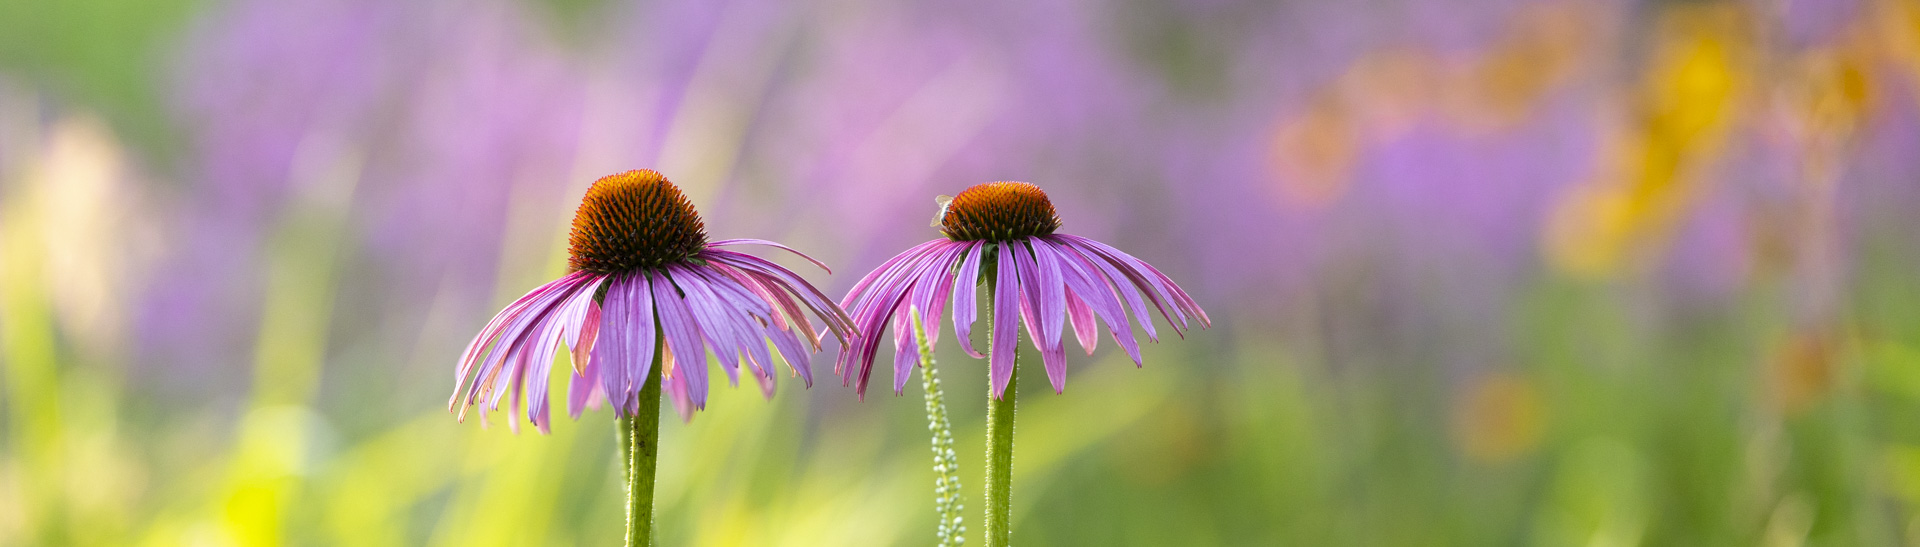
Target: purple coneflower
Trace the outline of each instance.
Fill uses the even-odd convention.
[[[526,418],[544,433],[549,427],[546,379],[554,353],[563,342],[572,352],[568,410],[573,417],[604,398],[622,419],[622,440],[633,488],[629,497],[629,543],[643,546],[650,531],[651,491],[661,389],[671,397],[684,419],[705,406],[708,389],[706,353],[710,349],[735,386],[742,362],[770,398],[775,384],[769,339],[795,373],[811,386],[808,356],[820,350],[820,337],[802,310],[812,310],[844,344],[853,330],[850,318],[821,292],[788,269],[757,257],[721,248],[755,243],[788,250],[826,269],[825,265],[778,243],[750,238],[708,242],[701,219],[680,190],[655,171],[639,170],[607,176],[592,183],[576,213],[569,238],[571,273],[527,293],[493,318],[468,346],[460,360],[450,410],[457,408],[461,418],[472,404],[496,411],[503,396],[509,396],[511,414],[519,414],[523,392],[527,398]]]
[[[947,237],[923,243],[893,258],[857,283],[842,303],[852,314],[859,333],[853,346],[840,354],[835,370],[863,396],[883,329],[891,322],[895,347],[894,384],[896,394],[902,393],[911,368],[920,358],[911,319],[915,309],[933,326],[950,298],[953,308],[954,333],[967,354],[980,359],[969,338],[976,315],[976,287],[984,282],[988,290],[990,395],[988,432],[987,545],[1005,545],[1008,535],[1012,422],[1017,383],[1015,379],[1017,324],[1022,322],[1041,355],[1049,380],[1057,393],[1064,390],[1065,360],[1062,331],[1069,322],[1081,346],[1091,355],[1097,344],[1096,316],[1138,366],[1142,361],[1127,313],[1128,308],[1151,340],[1158,341],[1149,313],[1158,312],[1178,334],[1189,327],[1189,317],[1203,328],[1211,325],[1208,316],[1186,293],[1151,265],[1105,244],[1083,237],[1054,233],[1062,225],[1044,191],[1024,182],[992,182],[971,187],[944,203],[936,224]],[[937,328],[926,328],[928,351],[937,344]]]
[[[1022,322],[1041,354],[1050,382],[1057,392],[1063,391],[1066,371],[1062,328],[1070,323],[1081,346],[1091,355],[1097,345],[1096,316],[1138,366],[1142,360],[1125,311],[1128,306],[1150,340],[1158,341],[1149,313],[1158,312],[1182,337],[1190,316],[1204,328],[1211,325],[1208,316],[1181,288],[1149,264],[1108,245],[1084,237],[1054,233],[1062,225],[1044,191],[1025,182],[993,182],[972,186],[947,202],[937,221],[946,238],[928,241],[890,259],[859,282],[842,302],[862,334],[850,351],[841,352],[835,372],[855,383],[857,391],[864,395],[883,329],[892,324],[895,349],[894,380],[895,394],[901,394],[919,355],[910,334],[909,307],[919,308],[930,325],[936,322],[949,298],[954,309],[952,323],[961,346],[971,357],[984,357],[971,346],[970,332],[976,318],[975,291],[980,281],[987,282],[991,309],[1018,310],[1019,314],[1003,313],[991,319],[990,367],[992,398],[1001,398],[1013,376],[1015,344],[998,342],[1016,337],[1016,321]],[[928,328],[929,345],[937,347],[937,329]]]

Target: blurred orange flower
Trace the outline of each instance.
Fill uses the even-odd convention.
[[[1478,379],[1463,396],[1456,400],[1452,415],[1453,432],[1457,447],[1468,459],[1484,463],[1501,463],[1511,461],[1532,452],[1539,444],[1547,424],[1546,406],[1537,388],[1525,377],[1509,373],[1493,373]]]

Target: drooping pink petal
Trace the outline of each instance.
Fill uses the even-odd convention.
[[[578,299],[578,294],[587,291],[579,290],[533,327],[533,340],[528,350],[519,357],[523,362],[520,377],[516,379],[514,406],[518,407],[524,391],[526,402],[526,419],[537,427],[543,434],[547,432],[546,412],[549,387],[548,377],[555,354],[563,340],[570,321],[579,321],[573,314],[569,313],[571,303]]]
[[[783,359],[787,361],[791,369],[802,378],[807,387],[811,387],[812,381],[810,370],[810,355],[792,330],[788,329],[782,329],[769,325],[763,328],[767,337],[772,340]]]
[[[710,288],[706,280],[686,267],[677,265],[668,268],[674,283],[685,295],[684,300],[693,320],[690,326],[697,329],[734,387],[738,387],[738,366],[740,362],[740,346],[737,342],[736,323],[728,308]]]
[[[578,419],[582,412],[591,402],[595,404],[600,400],[604,400],[605,396],[599,378],[599,372],[596,364],[589,360],[580,370],[573,373],[569,379],[568,400],[568,411],[571,418]]]
[[[882,330],[893,310],[897,309],[905,298],[904,291],[892,292],[892,297],[881,303],[869,303],[858,308],[856,320],[860,336],[856,337],[851,351],[842,353],[840,361],[836,363],[836,373],[843,376],[843,385],[849,382],[853,383],[857,394],[863,398],[877,350]],[[899,284],[899,281],[890,279],[887,284]]]
[[[796,303],[790,293],[784,289],[779,281],[764,273],[739,268],[717,261],[712,264],[728,267],[758,293],[776,303],[784,320],[776,322],[776,326],[784,330],[797,329],[797,334],[808,341],[813,351],[821,351],[821,338],[814,329],[806,314],[802,313],[800,305]]]
[[[993,321],[990,345],[990,356],[991,396],[996,399],[1002,399],[1006,387],[1014,372],[1014,363],[1017,352],[1017,336],[1019,296],[1021,289],[1021,282],[1009,244],[997,244],[997,274],[995,279]]]
[[[582,275],[577,272],[535,288],[508,305],[488,322],[464,350],[456,369],[456,385],[466,384],[466,377],[482,355],[485,349],[497,341],[502,330],[527,307],[536,299],[555,290],[560,290],[577,282]]]
[[[894,376],[894,387],[896,396],[902,394],[907,380],[913,376],[912,370],[918,363],[920,358],[918,346],[911,331],[910,305],[898,306],[892,322],[892,332],[895,349]]]
[[[672,403],[676,411],[681,417],[683,421],[690,421],[693,413],[697,409],[691,395],[693,390],[689,385],[689,376],[685,374],[676,374],[670,377],[662,377],[663,393]],[[675,370],[683,366],[676,361],[670,347],[663,354],[663,370]],[[704,362],[698,368],[704,369]]]
[[[919,349],[912,332],[912,312],[916,307],[921,311],[923,323],[934,327],[926,329],[928,349],[937,347],[938,318],[951,286],[950,276],[956,255],[966,249],[965,245],[948,245],[930,253],[924,262],[904,280],[912,285],[901,288],[904,294],[912,295],[894,309],[896,356],[894,370],[894,386],[896,395],[903,394],[906,383],[914,376],[912,370],[920,360]]]
[[[951,250],[959,245],[923,247],[919,253],[910,260],[900,262],[895,269],[897,274],[882,278],[871,287],[873,294],[886,296],[885,300],[857,302],[851,309],[855,317],[857,330],[864,335],[857,338],[852,352],[842,352],[840,361],[836,363],[836,372],[843,375],[843,384],[851,378],[858,393],[863,394],[869,378],[881,336],[892,317],[905,310],[915,282],[928,268],[945,269],[951,262],[943,262],[942,257],[951,256]],[[859,364],[856,372],[849,364]]]
[[[750,373],[760,387],[763,395],[766,399],[771,399],[775,393],[776,385],[775,376],[768,371],[769,365],[762,363],[755,362],[749,363]]]
[[[849,310],[853,309],[859,300],[872,297],[868,290],[871,285],[881,279],[890,278],[896,275],[896,271],[901,263],[909,261],[920,256],[920,254],[931,248],[947,244],[949,240],[941,239],[934,239],[915,246],[891,258],[857,282],[849,291],[847,297],[842,300],[842,307]]]
[[[675,366],[662,371],[676,378],[684,378],[684,395],[690,408],[696,410],[704,409],[708,386],[705,362],[706,350],[702,342],[702,337],[687,301],[680,293],[674,282],[663,276],[656,279],[652,286],[655,308],[659,316],[659,326],[675,359]]]
[[[740,269],[721,262],[709,262],[706,269],[728,277],[738,284],[772,311],[770,319],[777,328],[786,329],[788,322],[783,312],[789,312],[795,315],[799,315],[798,307],[788,310],[781,302],[779,298],[762,283],[752,275]]]
[[[1143,362],[1124,308],[1115,291],[1089,260],[1076,251],[1048,238],[1034,238],[1036,249],[1055,254],[1066,268],[1062,270],[1068,291],[1094,312],[1107,327],[1117,344],[1121,345],[1139,367]],[[1091,323],[1083,328],[1091,329]]]
[[[573,369],[576,374],[583,373],[590,360],[591,350],[598,337],[602,311],[600,305],[593,301],[593,291],[587,291],[587,297],[586,310],[577,330],[577,338],[568,342],[571,352]]]
[[[650,278],[645,274],[627,274],[614,277],[609,284],[603,300],[600,334],[591,350],[589,365],[598,372],[602,391],[618,415],[627,416],[637,411],[637,393],[643,386],[652,365],[655,330],[651,310]]]
[[[832,270],[824,263],[800,251],[776,242],[760,239],[746,239],[730,239],[707,243],[708,248],[732,245],[761,245],[775,247],[792,253],[810,262],[830,274]]]
[[[761,326],[773,323],[773,318],[778,316],[767,303],[734,278],[725,274],[720,268],[732,268],[722,265],[710,265],[687,268],[690,272],[701,277],[705,282],[706,289],[715,296],[732,322],[733,342],[739,349],[746,366],[758,372],[762,376],[771,376],[771,354],[765,340],[761,335]]]
[[[810,324],[790,297],[773,285],[759,278],[759,274],[749,272],[718,262],[710,262],[710,267],[727,275],[766,304],[771,321],[763,326],[763,334],[771,340],[791,369],[810,387],[812,382],[809,355],[800,343],[800,336],[805,335],[813,345],[815,351],[819,351],[819,340],[813,333]],[[772,363],[768,362],[762,366],[771,367]],[[770,367],[767,372],[772,379]],[[805,334],[796,334],[796,329]]]
[[[468,345],[456,369],[456,390],[449,402],[449,410],[475,403],[483,393],[492,390],[493,380],[498,374],[498,365],[505,361],[505,355],[533,319],[546,312],[550,304],[563,294],[596,280],[596,276],[577,272],[538,287],[515,301],[494,317]],[[463,408],[458,413],[463,420],[465,412]]]
[[[837,305],[816,288],[785,268],[754,256],[723,250],[708,250],[702,252],[701,257],[710,261],[716,261],[752,273],[762,275],[771,283],[797,297],[820,318],[827,322],[827,327],[843,344],[847,344],[856,331],[853,320]]]
[[[479,365],[473,372],[471,384],[465,384],[466,373],[460,374],[464,385],[458,386],[450,405],[459,407],[457,417],[464,419],[466,408],[477,403],[483,405],[483,420],[485,410],[497,410],[501,397],[511,390],[514,379],[523,372],[526,360],[517,358],[516,354],[527,351],[526,344],[539,333],[538,324],[572,293],[592,284],[583,276],[567,276],[556,282],[550,283],[531,294],[532,298],[520,302],[497,318],[502,327],[493,330],[491,336],[496,339],[484,345],[478,337],[470,347],[482,348],[473,354]],[[481,337],[490,336],[484,330]]]
[[[1030,334],[1041,353],[1043,363],[1050,381],[1057,393],[1064,391],[1065,373],[1065,354],[1061,331],[1066,318],[1065,289],[1058,261],[1051,255],[1026,245],[1016,249],[1016,255],[1026,257],[1021,266],[1029,267],[1030,273],[1023,279],[1034,284],[1024,286],[1029,301],[1034,303],[1034,318],[1037,322],[1028,326]]]
[[[1097,252],[1077,244],[1075,240],[1063,239],[1055,239],[1054,243],[1060,243],[1059,248],[1074,255],[1102,281],[1107,284],[1108,289],[1122,296],[1131,309],[1133,316],[1151,341],[1157,342],[1157,334],[1153,326],[1153,321],[1139,290],[1126,274],[1115,268],[1111,263],[1100,256]]]
[[[970,242],[965,248],[966,254],[961,257],[958,269],[951,283],[953,312],[952,321],[956,339],[965,353],[974,358],[982,358],[986,357],[972,346],[970,335],[972,326],[977,318],[977,293],[979,269],[985,252],[984,244],[979,242]],[[931,325],[937,325],[938,317],[924,319]]]
[[[812,344],[813,351],[820,351],[820,342],[806,317],[789,296],[761,274],[741,270],[716,262],[714,266],[728,268],[730,274],[779,312],[772,314],[774,320],[763,326],[766,336],[771,340],[794,372],[802,378],[807,387],[811,387],[810,355],[800,341],[803,336]]]
[[[1190,328],[1187,323],[1187,315],[1193,315],[1202,327],[1209,327],[1212,321],[1189,295],[1153,266],[1111,246],[1087,238],[1062,234],[1058,236],[1074,241],[1102,255],[1125,272],[1142,288],[1151,288],[1148,296],[1154,298],[1156,307],[1160,307],[1163,299],[1173,310],[1173,314],[1179,321],[1177,330]],[[1161,315],[1166,316],[1166,311],[1163,307]],[[1174,318],[1168,318],[1171,325]]]
[[[952,245],[945,247],[942,251],[928,267],[923,269],[913,288],[912,306],[918,309],[924,327],[929,349],[937,348],[940,338],[939,319],[942,315],[949,300],[952,289],[955,263],[967,249],[968,245]]]
[[[1069,320],[1076,339],[1084,349],[1087,355],[1092,355],[1098,347],[1098,336],[1092,310],[1072,290],[1065,293]]]

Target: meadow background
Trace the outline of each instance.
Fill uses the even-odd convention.
[[[799,269],[834,296],[892,254],[932,237],[933,197],[989,180],[1030,180],[1049,190],[1068,231],[1113,243],[1167,271],[1213,315],[1215,328],[1145,347],[1145,369],[1112,352],[1073,356],[1065,394],[1023,381],[1015,476],[1015,542],[1035,545],[1920,545],[1920,4],[1897,0],[1615,1],[865,0],[616,2],[603,0],[0,0],[0,545],[615,545],[622,527],[610,413],[557,421],[550,436],[455,421],[445,408],[458,351],[502,304],[564,271],[566,221],[589,181],[620,170],[655,167],[687,190],[716,238],[777,238],[834,265],[835,274]],[[919,384],[859,400],[832,377],[830,352],[814,360],[817,386],[787,380],[769,403],[755,389],[718,387],[708,411],[663,430],[659,527],[663,545],[923,545],[933,542],[932,474]],[[958,435],[970,539],[979,539],[985,369],[948,346],[939,358]]]

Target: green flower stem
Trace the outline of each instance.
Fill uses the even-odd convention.
[[[627,487],[627,509],[626,546],[631,547],[647,547],[652,545],[653,517],[653,499],[658,453],[661,393],[662,343],[665,336],[659,336],[656,341],[652,365],[638,398],[638,409],[633,415],[619,419],[621,450],[624,472],[623,480]]]
[[[1011,377],[1001,399],[991,397],[991,370],[989,366],[989,387],[987,443],[987,482],[985,492],[987,511],[985,526],[986,545],[990,547],[1003,547],[1010,544],[1011,503],[1011,475],[1018,372],[1018,354],[1016,350]],[[988,325],[993,325],[994,275],[990,273],[987,277],[988,294],[985,318]],[[993,344],[1008,343],[1017,345],[1018,333],[1013,340],[989,340],[989,354]],[[1007,313],[1015,310],[1000,310]]]
[[[940,518],[936,530],[938,547],[956,547],[964,544],[963,506],[960,500],[960,484],[957,472],[957,458],[953,448],[952,430],[935,368],[935,363],[918,308],[911,311],[915,338],[920,351],[922,377],[931,434],[936,476],[936,510]]]

